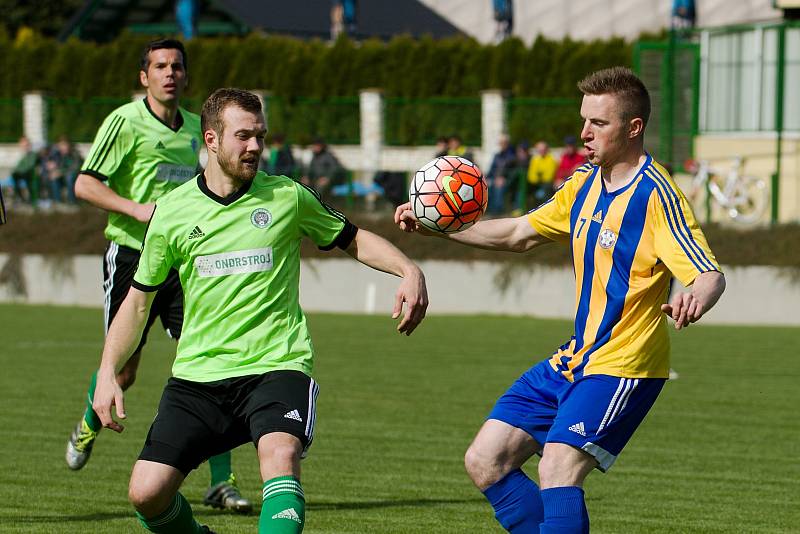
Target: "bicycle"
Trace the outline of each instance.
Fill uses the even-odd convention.
[[[692,187],[689,197],[693,202],[701,189],[706,189],[707,201],[713,200],[721,207],[732,221],[745,225],[751,225],[761,221],[768,204],[768,192],[765,180],[755,176],[742,174],[743,160],[742,156],[734,156],[732,165],[726,173],[710,167],[706,160],[687,162],[686,168],[693,173]]]

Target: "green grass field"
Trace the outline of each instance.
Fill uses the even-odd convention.
[[[499,317],[430,317],[410,339],[396,334],[390,318],[311,314],[310,321],[317,351],[316,377],[321,385],[315,442],[304,465],[303,482],[308,500],[306,533],[501,533],[488,505],[470,483],[462,467],[463,452],[497,396],[531,364],[545,357],[572,332],[569,322]],[[727,533],[797,532],[800,515],[800,376],[800,329],[712,327],[697,325],[673,336],[673,363],[681,379],[668,383],[657,404],[609,474],[592,473],[586,485],[588,506],[594,533],[712,532]],[[0,351],[0,383],[2,446],[0,457],[0,532],[73,533],[120,533],[141,531],[126,500],[127,479],[152,418],[171,363],[174,346],[159,329],[153,329],[136,385],[127,394],[128,427],[121,436],[105,431],[98,440],[91,462],[81,472],[69,472],[63,460],[65,440],[80,414],[89,375],[98,362],[102,340],[102,311],[86,309],[0,305],[3,341]],[[221,533],[256,532],[257,516],[242,517],[211,510],[199,504],[210,475],[205,465],[187,479],[184,491],[199,519]],[[253,447],[245,444],[234,452],[234,461],[245,495],[258,501],[261,486]],[[535,475],[535,459],[527,470]]]

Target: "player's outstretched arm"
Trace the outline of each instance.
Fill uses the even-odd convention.
[[[123,401],[123,392],[116,380],[117,373],[121,367],[134,352],[138,344],[148,317],[155,292],[144,292],[132,287],[124,300],[109,329],[104,346],[102,358],[97,377],[97,383],[92,406],[104,426],[120,433],[124,427],[114,420],[111,413],[111,407],[116,405],[116,416],[122,420],[126,417]]]
[[[402,281],[395,295],[395,302],[392,317],[395,319],[403,315],[397,328],[400,333],[410,335],[424,318],[428,304],[428,298],[424,275],[419,267],[392,244],[383,238],[369,231],[359,229],[351,244],[346,250],[348,254],[362,263],[372,268],[401,277]]]
[[[724,275],[717,271],[710,271],[699,274],[695,279],[689,292],[677,293],[669,304],[662,304],[661,309],[675,321],[675,328],[679,330],[697,321],[709,310],[714,306],[724,291],[726,286]]]
[[[505,218],[479,221],[471,227],[463,231],[450,234],[444,234],[431,232],[418,222],[412,210],[410,202],[396,207],[395,218],[395,223],[399,225],[400,229],[407,232],[415,232],[425,235],[433,235],[478,248],[516,252],[526,252],[540,245],[551,242],[551,240],[539,234],[529,223],[525,215],[514,218]]]
[[[75,184],[75,193],[76,197],[86,201],[98,208],[130,216],[141,222],[148,222],[154,210],[155,204],[141,204],[121,196],[105,184],[93,176],[81,173],[77,178]]]

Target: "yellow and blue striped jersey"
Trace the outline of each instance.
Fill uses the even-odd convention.
[[[589,164],[580,167],[546,203],[528,214],[528,221],[539,234],[555,241],[567,243],[571,246],[576,283],[575,333],[571,339],[556,350],[550,362],[552,367],[570,381],[585,375],[602,374],[627,378],[667,378],[669,373],[669,342],[666,317],[659,307],[667,298],[672,274],[688,287],[701,272],[721,271],[685,197],[664,168],[649,155],[630,185],[610,193],[605,190],[599,167]]]

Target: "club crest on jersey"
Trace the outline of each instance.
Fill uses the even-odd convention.
[[[598,240],[600,247],[604,249],[609,249],[614,246],[617,240],[617,234],[610,229],[606,228],[600,234]]]
[[[263,208],[256,208],[251,214],[250,218],[251,222],[255,227],[260,228],[266,228],[272,221],[272,215],[267,209]]]

